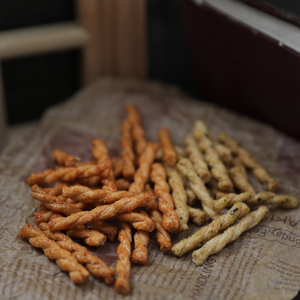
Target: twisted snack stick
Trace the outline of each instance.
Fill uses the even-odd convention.
[[[85,203],[92,203],[96,205],[108,204],[113,203],[119,200],[124,197],[131,197],[135,195],[136,194],[132,192],[124,191],[112,192],[108,190],[98,189],[93,190],[87,187],[79,185],[74,185],[76,186],[68,187],[64,187],[63,190],[63,196],[67,198],[71,198],[71,199]]]
[[[94,276],[99,277],[104,279],[107,284],[113,283],[115,278],[114,279],[115,272],[111,269],[99,258],[93,255],[84,247],[72,241],[69,237],[64,234],[59,232],[53,233],[49,230],[49,225],[45,223],[41,223],[39,227],[48,238],[55,241],[61,248],[67,250],[72,253],[78,262],[86,265],[86,267]]]
[[[222,144],[218,143],[217,142],[214,146],[217,153],[219,157],[223,162],[223,163],[227,165],[232,163],[233,158],[232,155],[231,150],[226,146]]]
[[[201,226],[206,220],[206,213],[200,209],[191,207],[192,206],[188,206],[189,215],[189,219],[191,219],[197,226]]]
[[[71,167],[74,166],[77,161],[79,161],[79,158],[72,155],[70,155],[59,149],[54,149],[52,153],[52,157],[54,161],[55,161],[60,165],[67,167]]]
[[[131,182],[124,178],[120,178],[116,180],[115,183],[117,187],[117,188],[119,191],[122,190],[128,190],[130,186]]]
[[[78,226],[71,230],[67,231],[67,235],[71,237],[72,238],[82,239],[88,246],[97,247],[98,247],[104,244],[107,238],[105,235],[100,232],[96,230],[87,229],[84,225],[80,225],[82,226]]]
[[[203,208],[207,215],[212,219],[216,219],[218,216],[214,211],[214,201],[209,194],[203,182],[196,173],[190,160],[185,158],[184,159],[180,159],[178,163],[177,162],[177,167],[180,171],[189,181],[190,186],[196,195],[198,199],[202,202]]]
[[[88,279],[89,273],[81,264],[79,264],[72,254],[68,251],[60,248],[58,244],[51,240],[43,233],[39,230],[34,228],[33,224],[26,224],[20,231],[19,236],[24,238],[28,238],[30,243],[33,247],[42,248],[46,256],[50,259],[55,259],[58,266],[63,270],[69,272],[69,275],[72,281],[79,284],[84,282]]]
[[[154,188],[154,192],[158,197],[158,209],[163,213],[162,222],[163,227],[168,231],[171,232],[177,231],[179,227],[179,219],[174,209],[174,202],[172,197],[170,194],[170,189],[168,184],[166,181],[167,174],[162,164],[160,163],[154,163],[152,166],[151,175],[151,179],[155,184]]]
[[[167,252],[171,250],[172,246],[172,244],[170,236],[167,231],[163,228],[162,223],[162,217],[160,213],[159,213],[157,209],[153,209],[149,211],[150,216],[152,220],[155,224],[156,232],[156,237],[157,241],[160,245],[160,250],[164,252]]]
[[[124,221],[125,221],[132,224],[132,225],[135,229],[144,231],[151,232],[154,230],[155,226],[155,225],[151,219],[147,215],[140,213],[142,212],[129,212],[120,213],[116,214],[116,216],[119,220]]]
[[[147,182],[149,178],[150,174],[151,166],[153,163],[157,149],[157,145],[153,143],[147,143],[145,149],[139,158],[139,167],[136,171],[134,175],[134,182],[130,185],[129,190],[131,192],[137,193],[138,194],[144,191],[145,185]]]
[[[49,210],[47,211],[39,211],[34,213],[35,221],[38,226],[40,223],[44,223],[45,221],[45,223],[49,222],[52,216],[56,214],[56,212]]]
[[[118,229],[116,226],[108,225],[102,221],[92,221],[91,223],[87,224],[87,228],[90,229],[96,230],[102,233],[106,236],[109,241],[114,241],[118,231]]]
[[[250,169],[258,180],[263,183],[266,189],[271,192],[275,192],[279,187],[280,183],[271,176],[255,159],[249,152],[242,147],[238,145],[238,144],[235,140],[224,133],[220,133],[218,137],[219,141],[223,143],[230,148],[233,153],[236,154],[245,166],[246,167]]]
[[[131,133],[131,126],[129,120],[125,119],[121,124],[120,128],[121,134],[122,135],[120,143],[122,148],[122,153],[121,153],[123,164],[122,173],[125,178],[131,180],[133,180],[134,175],[135,171],[134,160],[135,159],[133,149],[133,143]]]
[[[117,251],[117,255],[119,259],[116,266],[116,272],[118,276],[115,283],[115,290],[120,293],[125,295],[129,293],[130,289],[129,281],[130,277],[130,271],[131,265],[130,261],[131,253],[131,247],[132,237],[131,228],[129,224],[125,222],[121,222],[121,228],[122,228],[119,232],[118,238],[120,242]]]
[[[63,201],[55,196],[53,196],[48,194],[41,188],[37,185],[33,185],[32,190],[31,197],[39,201],[42,201],[45,207],[48,209],[62,213],[68,215],[82,211],[85,207],[85,203],[68,204],[70,203],[61,202]]]
[[[221,234],[220,234],[209,241],[201,248],[193,252],[192,257],[193,257],[193,261],[197,266],[201,266],[207,258],[207,257],[216,253],[222,250],[228,243],[232,242],[238,238],[242,233],[252,228],[257,225],[260,221],[268,216],[269,212],[268,208],[265,206],[261,206],[258,210],[250,213],[243,218],[236,224],[230,227]]]
[[[143,193],[135,197],[123,198],[109,205],[105,205],[97,207],[90,211],[84,211],[73,214],[65,218],[54,219],[49,222],[50,227],[51,231],[58,231],[72,228],[79,225],[83,225],[89,223],[94,220],[102,220],[107,219],[114,216],[118,213],[122,213],[127,211],[131,211],[145,204],[148,199],[149,201],[150,195]]]
[[[71,182],[78,178],[83,178],[90,177],[95,175],[99,175],[101,172],[106,171],[109,167],[109,162],[105,162],[101,165],[87,165],[76,167],[66,167],[55,170],[48,169],[38,173],[32,173],[27,180],[28,185],[32,186],[32,185],[41,183],[48,184],[52,183],[56,181]]]
[[[147,247],[150,241],[150,239],[147,231],[140,230],[136,230],[138,231],[134,234],[134,248],[131,259],[133,263],[139,264],[146,265],[148,260],[148,251]],[[139,213],[147,217],[149,217],[147,213],[141,209],[140,208]]]
[[[208,183],[211,178],[211,175],[208,169],[208,167],[206,163],[202,154],[198,148],[197,144],[193,136],[192,135],[188,135],[185,139],[184,141],[186,146],[186,150],[189,155],[189,157],[192,162],[195,169],[195,170],[204,183]]]
[[[64,186],[68,186],[67,185],[66,183],[57,183],[56,185],[50,188],[46,188],[42,189],[49,195],[56,196],[58,196],[62,194],[62,190]],[[31,190],[32,192],[32,188],[33,188],[32,186]]]
[[[135,147],[136,153],[137,153],[139,157],[143,152],[146,147],[147,143],[144,130],[141,124],[141,119],[137,107],[133,105],[127,105],[126,108],[128,119],[130,123],[131,127],[133,140],[135,141]]]
[[[116,178],[117,178],[121,177],[123,170],[123,162],[122,158],[118,157],[112,157],[111,160],[112,167],[115,179]]]
[[[290,195],[278,195],[274,193],[270,192],[264,192],[254,195],[249,192],[243,192],[245,193],[238,194],[230,193],[216,201],[215,202],[215,211],[218,212],[222,210],[223,208],[232,206],[235,202],[244,202],[248,205],[257,205],[261,204],[270,205],[279,205],[282,207],[292,209],[298,207],[298,199]]]
[[[92,153],[94,158],[97,159],[97,164],[101,165],[102,164],[106,162],[110,163],[109,164],[109,169],[107,178],[104,178],[101,180],[103,184],[103,189],[106,189],[110,191],[117,191],[117,188],[115,184],[115,180],[114,175],[111,164],[110,159],[108,155],[108,150],[105,142],[100,139],[96,139],[98,138],[92,140],[93,149]]]
[[[250,209],[245,203],[239,202],[234,205],[226,214],[220,216],[218,219],[214,220],[208,225],[203,227],[191,236],[182,240],[178,243],[172,247],[172,251],[175,256],[181,256],[194,248],[200,243],[206,242],[211,239],[215,236],[222,230],[233,224],[237,219],[243,217],[249,213]]]
[[[205,124],[199,120],[195,122],[193,133],[195,137],[199,142],[199,146],[204,153],[205,151],[205,157],[204,155],[205,160],[210,167],[212,176],[218,181],[218,186],[221,191],[229,192],[233,192],[233,185],[228,175],[226,168],[221,160],[218,155],[216,150],[214,149],[212,141],[207,137],[207,130]]]
[[[163,154],[163,161],[168,165],[171,167],[175,166],[178,160],[177,155],[174,148],[172,141],[170,137],[169,131],[165,128],[160,128],[159,133],[159,139]]]
[[[178,171],[173,167],[174,168],[170,167],[166,164],[165,165],[165,169],[167,173],[168,177],[168,181],[170,186],[172,189],[172,195],[176,209],[175,210],[178,216],[179,220],[179,230],[181,231],[186,230],[188,229],[189,213],[187,205],[187,195],[184,187],[184,183],[182,178]]]
[[[244,173],[243,169],[238,166],[235,166],[229,170],[229,174],[233,182],[235,187],[237,188],[242,192],[249,192],[253,195],[255,195],[257,193],[249,182],[247,178],[248,176]]]

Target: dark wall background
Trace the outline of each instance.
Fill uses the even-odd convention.
[[[74,94],[80,88],[79,81],[79,61],[80,55],[79,51],[67,51],[23,58],[6,60],[2,63],[8,120],[10,124],[16,123],[39,118],[46,108],[54,104],[62,101]],[[181,19],[180,4],[178,0],[148,0],[147,4],[148,16],[148,28],[149,78],[177,85],[188,92],[194,93],[183,24]],[[74,13],[74,0],[25,0],[16,0],[12,1],[6,0],[0,0],[0,31],[42,24],[46,24],[71,20],[75,18]]]

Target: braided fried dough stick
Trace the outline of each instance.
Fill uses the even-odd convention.
[[[35,221],[38,226],[40,223],[49,222],[52,216],[56,214],[56,212],[49,210],[47,211],[39,211],[34,213]]]
[[[203,182],[196,173],[190,160],[185,158],[182,159],[181,158],[177,164],[177,167],[180,171],[189,181],[190,186],[196,195],[198,199],[202,202],[203,208],[207,215],[212,219],[215,219],[219,216],[215,213],[214,208],[214,201],[209,194]]]
[[[154,230],[155,226],[155,225],[151,219],[149,218],[147,214],[143,214],[139,211],[140,212],[133,212],[129,211],[129,212],[120,213],[116,214],[116,216],[119,220],[124,221],[125,221],[132,224],[132,225],[135,229],[144,231],[151,232]]]
[[[170,137],[169,131],[165,128],[160,128],[159,133],[159,139],[163,154],[163,160],[167,165],[171,167],[175,166],[178,160],[177,155],[174,148],[172,141]]]
[[[50,259],[55,259],[58,266],[63,270],[69,272],[69,275],[72,281],[78,284],[84,282],[88,279],[89,273],[81,264],[79,264],[72,254],[68,251],[63,249],[55,242],[49,239],[44,233],[39,230],[34,228],[33,224],[26,224],[20,231],[19,236],[24,238],[28,238],[29,242],[33,247],[42,248],[46,256]]]
[[[268,208],[265,206],[261,206],[258,210],[250,213],[244,217],[236,224],[228,228],[221,234],[220,234],[209,241],[201,248],[193,252],[192,257],[193,257],[193,261],[197,266],[201,266],[207,258],[207,257],[216,253],[220,251],[229,243],[234,241],[244,232],[252,228],[257,225],[260,221],[268,216],[269,212]]]
[[[141,206],[145,205],[146,201],[150,199],[150,195],[143,193],[135,197],[123,198],[109,205],[105,205],[97,207],[90,211],[83,211],[69,216],[65,218],[51,220],[49,223],[51,231],[58,231],[67,229],[71,229],[76,226],[81,225],[87,224],[94,220],[102,220],[107,219],[114,216],[118,213],[122,213],[127,211],[131,211]]]
[[[49,169],[43,171],[38,173],[32,173],[27,180],[28,185],[32,186],[32,185],[41,183],[48,184],[58,181],[67,182],[71,182],[76,179],[85,178],[100,174],[108,169],[110,164],[107,162],[102,163],[104,164],[98,165],[87,165],[76,167],[66,167],[55,170]]]
[[[134,182],[130,185],[129,190],[131,192],[138,193],[136,194],[143,192],[146,184],[149,178],[150,174],[151,167],[153,163],[157,149],[157,145],[153,143],[147,143],[146,147],[142,153],[139,158],[139,167],[136,171],[134,175]]]
[[[202,154],[198,147],[196,142],[193,136],[192,135],[188,135],[185,139],[184,141],[186,146],[186,150],[189,155],[190,160],[191,160],[196,171],[198,175],[202,180],[205,183],[209,182],[211,175],[208,169],[207,163],[206,163]]]
[[[121,230],[119,231],[119,235],[118,240],[119,238],[120,244],[117,250],[117,255],[119,259],[116,266],[116,272],[118,276],[115,283],[115,290],[122,294],[128,294],[130,290],[129,280],[130,278],[130,271],[131,265],[130,261],[131,253],[131,247],[132,237],[131,228],[129,224],[125,222],[121,222]]]
[[[71,252],[78,262],[86,265],[86,267],[94,276],[98,277],[103,278],[108,285],[114,282],[114,275],[115,275],[114,271],[107,266],[102,260],[97,257],[93,255],[84,247],[72,241],[71,238],[64,234],[59,232],[52,233],[49,229],[49,225],[45,223],[40,223],[39,227],[48,238],[55,241],[62,248]]]
[[[42,189],[49,195],[56,196],[58,196],[62,194],[62,190],[64,186],[68,186],[67,185],[66,183],[57,183],[56,185],[50,188],[46,188]],[[33,188],[32,186],[31,190],[32,192],[32,188]]]
[[[236,154],[245,166],[246,167],[250,169],[258,180],[263,183],[266,189],[271,192],[275,192],[279,187],[280,183],[271,176],[256,160],[249,152],[242,147],[238,145],[238,144],[235,140],[224,133],[220,133],[218,137],[219,141],[229,147],[234,154]]]
[[[138,231],[134,234],[134,248],[131,259],[133,263],[139,264],[146,265],[148,260],[148,251],[147,247],[150,241],[150,239],[147,231],[140,230],[136,230]],[[140,208],[139,213],[146,216],[147,217],[149,217],[147,213],[141,209]]]
[[[206,216],[207,216],[205,212],[198,208],[194,208],[190,206],[188,206],[189,215],[189,219],[193,221],[197,226],[201,226],[206,220]]]
[[[223,162],[226,166],[227,165],[231,164],[233,159],[231,151],[228,147],[224,145],[219,143],[215,143],[214,146],[217,153],[219,157]]]
[[[44,206],[48,209],[62,213],[66,215],[70,215],[81,211],[85,208],[85,204],[83,203],[74,203],[76,204],[62,202],[62,198],[58,198],[54,196],[48,194],[41,188],[37,185],[33,185],[32,190],[31,197],[39,201],[43,202]],[[63,200],[66,201],[66,199]]]
[[[102,221],[92,221],[91,223],[87,224],[87,228],[90,229],[96,230],[102,233],[106,236],[109,241],[114,241],[118,231],[118,229],[116,226],[108,225]]]
[[[163,227],[168,231],[171,232],[177,231],[179,227],[179,219],[174,209],[174,201],[170,193],[170,187],[166,181],[167,175],[165,169],[161,163],[153,163],[151,171],[151,179],[155,184],[154,188],[154,192],[158,197],[158,209],[163,213],[162,222]]]
[[[105,142],[100,139],[97,138],[92,140],[93,149],[92,153],[95,159],[97,159],[97,164],[101,165],[102,164],[106,162],[110,163],[109,164],[109,170],[107,178],[104,178],[100,181],[104,184],[102,188],[111,191],[117,191],[117,186],[116,188],[114,174],[112,168],[110,159],[108,154],[108,150]]]
[[[218,219],[214,220],[208,225],[203,227],[191,236],[182,240],[178,243],[172,247],[172,251],[175,256],[181,256],[194,248],[200,243],[206,242],[218,234],[222,230],[233,224],[237,219],[243,217],[249,213],[250,209],[245,203],[239,202],[234,205],[226,214],[220,216]]]
[[[121,134],[121,139],[120,143],[122,148],[122,152],[121,154],[123,162],[122,175],[123,173],[124,178],[131,180],[133,180],[134,175],[135,171],[134,160],[135,159],[133,149],[133,142],[131,134],[131,126],[129,120],[125,119],[121,124],[120,128]]]
[[[250,192],[243,192],[245,193],[238,194],[230,193],[216,201],[215,202],[215,208],[216,212],[220,212],[223,208],[232,206],[235,202],[244,202],[248,205],[262,205],[260,204],[269,205],[279,205],[282,207],[290,209],[296,208],[298,205],[298,199],[290,195],[278,195],[274,193],[270,192],[265,192],[259,193],[253,196]]]
[[[248,176],[244,173],[243,169],[238,166],[234,166],[236,167],[232,167],[229,171],[229,174],[233,182],[235,187],[237,188],[242,192],[249,192],[253,195],[255,195],[257,193],[254,189],[252,185],[250,184],[248,180]]]
[[[159,213],[157,209],[151,209],[149,212],[150,216],[152,220],[155,224],[156,232],[156,237],[157,241],[160,245],[160,250],[164,252],[170,251],[172,247],[172,244],[170,236],[167,231],[163,228],[162,223],[162,217],[160,213]]]
[[[164,165],[168,176],[168,181],[170,186],[172,190],[172,195],[176,209],[175,210],[178,216],[179,220],[179,230],[181,231],[186,230],[188,229],[189,213],[187,205],[187,195],[184,186],[184,182],[181,176],[175,167],[170,167],[166,164]]]
[[[98,247],[104,244],[107,238],[105,235],[100,232],[96,230],[88,229],[83,225],[81,225],[71,230],[67,231],[67,235],[71,237],[72,238],[82,239],[88,246],[97,247]]]
[[[194,126],[193,133],[198,142],[201,149],[205,154],[204,159],[210,167],[212,176],[218,181],[219,190],[227,192],[233,192],[233,185],[229,177],[225,166],[219,157],[215,149],[211,140],[207,136],[207,130],[205,125],[201,120],[196,121]]]
[[[76,162],[80,160],[79,158],[72,155],[68,154],[63,151],[59,149],[54,149],[52,153],[52,159],[58,163],[58,164],[66,167],[70,167],[74,166]]]
[[[67,198],[70,198],[76,201],[79,201],[85,203],[92,203],[96,205],[108,204],[113,203],[119,200],[124,197],[131,197],[135,196],[135,193],[126,191],[122,191],[112,192],[108,190],[98,189],[93,190],[87,187],[79,185],[74,185],[76,186],[68,187],[64,187],[63,190],[63,196]]]
[[[136,106],[132,105],[127,105],[126,108],[128,119],[130,123],[131,127],[133,140],[135,141],[135,147],[136,153],[137,153],[139,157],[143,152],[146,147],[147,143],[145,136],[145,132],[141,124],[141,120],[139,112]]]

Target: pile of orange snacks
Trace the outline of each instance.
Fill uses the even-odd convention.
[[[269,211],[266,205],[277,205],[287,208],[295,208],[299,204],[294,196],[276,194],[279,184],[255,159],[251,154],[225,133],[221,133],[216,142],[211,138],[204,123],[200,120],[195,122],[193,130],[185,139],[183,148],[173,145],[169,131],[165,128],[161,128],[158,133],[159,144],[147,141],[139,112],[135,105],[126,105],[127,118],[120,123],[122,156],[110,158],[105,142],[100,139],[92,140],[94,161],[82,162],[78,158],[59,149],[53,150],[53,159],[58,165],[54,168],[31,174],[27,181],[31,188],[31,197],[38,201],[39,210],[34,214],[38,230],[31,224],[27,224],[19,233],[20,237],[28,238],[31,245],[42,249],[49,259],[54,259],[60,268],[68,273],[74,283],[82,283],[88,279],[89,273],[101,278],[108,284],[114,284],[115,290],[123,295],[130,292],[130,273],[131,263],[147,265],[148,256],[149,232],[155,231],[160,250],[165,252],[170,251],[177,257],[197,247],[201,243],[202,247],[192,253],[193,261],[196,265],[202,265],[208,256],[218,252],[229,243],[235,240],[244,232],[252,228],[268,215]],[[118,236],[120,243],[117,250],[118,259],[115,270],[111,269],[100,259],[92,254],[84,247],[74,242],[72,238],[81,239],[89,246],[102,246],[107,240],[112,241]],[[169,233],[183,231],[189,229],[189,221],[194,222],[200,229],[193,234],[173,246]],[[250,171],[266,187],[264,192],[258,193],[247,179]],[[115,216],[120,221],[119,227],[108,225],[103,221]]]

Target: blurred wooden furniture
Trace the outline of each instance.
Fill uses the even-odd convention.
[[[75,48],[82,48],[81,70],[82,78],[82,85],[86,85],[92,83],[98,76],[105,75],[133,77],[145,78],[147,73],[146,58],[146,21],[145,0],[76,0],[76,10],[77,20],[70,22],[25,28],[0,32],[0,149],[3,143],[6,124],[5,110],[5,106],[1,67],[1,60],[56,51],[60,51]]]

